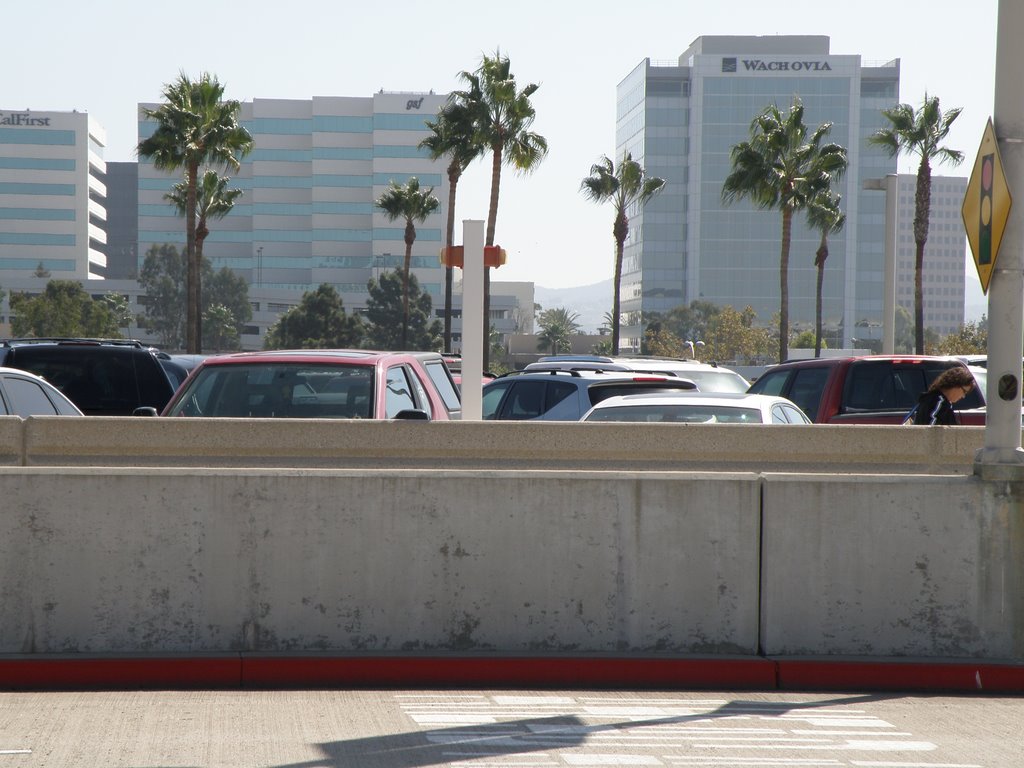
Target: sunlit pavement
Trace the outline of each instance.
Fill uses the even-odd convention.
[[[607,766],[852,766],[879,768],[997,768],[1024,765],[1024,699],[980,696],[928,696],[893,693],[721,693],[702,691],[567,691],[379,690],[235,691],[34,692],[0,693],[0,768],[36,768],[40,766],[228,766],[414,768],[421,766],[461,766],[468,768]]]

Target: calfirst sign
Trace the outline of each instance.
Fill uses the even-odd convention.
[[[0,112],[0,126],[16,126],[37,127],[39,126],[50,127],[50,117],[33,117],[29,112],[17,113],[4,113]]]

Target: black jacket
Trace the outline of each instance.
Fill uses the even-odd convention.
[[[954,425],[958,423],[951,403],[939,391],[926,392],[920,397],[913,423],[917,425]]]

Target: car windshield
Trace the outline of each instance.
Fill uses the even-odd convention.
[[[679,371],[677,375],[694,381],[701,392],[745,393],[749,386],[748,382],[741,376],[735,372],[719,370],[705,370],[696,369],[692,370]]]
[[[588,417],[586,421],[625,422],[715,423],[762,423],[761,413],[758,409],[698,404],[691,405],[681,404],[636,404],[632,405],[613,406],[595,409]]]
[[[373,367],[365,365],[331,364],[258,363],[212,365],[202,368],[167,413],[172,416],[245,417],[320,418],[373,418]]]

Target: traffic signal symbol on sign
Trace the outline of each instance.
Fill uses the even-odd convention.
[[[1002,167],[997,141],[992,121],[988,120],[961,209],[963,221],[974,259],[983,291],[987,293],[1012,203],[1012,199]]]
[[[978,265],[987,265],[992,263],[992,188],[994,173],[994,154],[990,153],[982,156],[980,184],[979,231],[979,247],[977,257]]]

